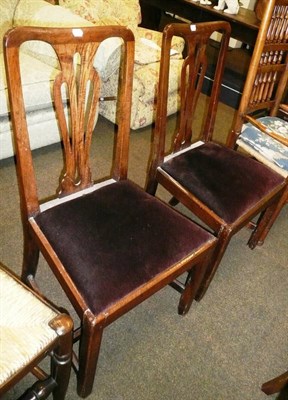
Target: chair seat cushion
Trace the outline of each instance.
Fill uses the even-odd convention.
[[[10,380],[17,373],[43,352],[45,348],[56,340],[58,334],[49,325],[50,321],[57,316],[56,312],[51,309],[43,303],[30,291],[25,287],[20,284],[4,271],[0,267],[0,280],[1,284],[0,297],[1,322],[0,329],[0,336],[1,340],[0,351],[0,386]]]
[[[86,195],[42,212],[35,219],[77,287],[89,307],[94,314],[105,312],[109,314],[109,307],[116,301],[132,293],[164,271],[172,267],[177,263],[190,257],[204,244],[216,240],[213,236],[171,208],[145,192],[136,185],[128,181],[120,181],[104,187]]]
[[[243,155],[233,150],[215,143],[209,142],[182,153],[166,162],[161,166],[166,172],[197,197],[227,223],[231,224],[243,215],[259,202],[265,195],[270,193],[280,184],[285,181],[283,177],[257,161]]]
[[[272,138],[251,125],[250,123],[246,123],[239,139],[258,152],[264,157],[278,166],[288,172],[288,147]],[[276,117],[264,117],[259,119],[259,121],[270,129],[276,132],[281,135],[288,140],[288,122],[283,120]]]

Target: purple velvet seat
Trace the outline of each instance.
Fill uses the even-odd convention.
[[[283,183],[283,178],[275,172],[252,159],[223,146],[212,142],[209,142],[174,157],[160,166],[166,172],[222,219],[227,223],[231,224],[243,217],[260,202],[263,197],[268,196],[274,192],[281,183]]]
[[[148,282],[167,270],[167,265],[172,270],[179,262],[184,261],[193,256],[204,245],[215,240],[213,236],[166,205],[145,192],[130,181],[121,181],[102,188],[89,194],[52,208],[38,215],[35,219],[80,292],[88,306],[94,314],[104,313],[111,314],[109,308],[122,298],[131,295]]]

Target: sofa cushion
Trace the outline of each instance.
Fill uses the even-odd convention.
[[[142,102],[150,102],[154,101],[157,96],[159,73],[160,63],[156,62],[148,65],[142,66],[135,68],[134,76],[134,80],[141,82],[145,86],[145,90],[142,92],[141,99]],[[178,89],[180,76],[182,65],[182,60],[179,60],[171,60],[170,68],[169,81],[169,94],[176,93]]]
[[[54,26],[59,27],[92,26],[92,24],[67,9],[57,5],[53,5],[44,0],[36,0],[30,1],[24,0],[20,0],[17,6],[15,11],[14,22],[14,26],[20,26],[24,25],[29,26],[41,26],[52,27]]]
[[[148,64],[154,62],[160,61],[161,56],[162,32],[155,31],[141,27],[137,27],[133,32],[134,32],[136,46],[135,47],[135,63],[142,65]],[[184,40],[179,37],[173,37],[172,42],[171,58],[181,59],[184,48]]]
[[[50,66],[22,52],[21,55],[21,66],[22,76],[23,92],[26,106],[28,111],[47,107],[51,107],[51,81],[56,75],[58,71]],[[8,99],[6,77],[3,57],[0,57],[0,102],[1,106],[0,111],[0,116],[6,116],[10,109]]]
[[[141,8],[138,0],[121,0],[121,5],[119,1],[120,0],[59,0],[59,4],[70,9],[75,13],[96,24],[103,19],[110,20],[117,24],[127,26],[133,29],[141,22]]]
[[[0,3],[0,53],[4,52],[3,51],[3,37],[5,33],[6,33],[8,29],[12,28],[12,23],[14,16],[14,12],[17,4],[19,0],[1,0]]]
[[[138,0],[105,0],[85,0],[85,2],[78,0],[60,0],[59,4],[67,7],[75,13],[98,25],[107,25],[112,24],[125,25],[132,29],[135,37],[135,63],[141,65],[149,64],[160,61],[162,38],[162,33],[137,26],[141,21],[141,9]],[[184,39],[175,37],[172,42],[173,52],[172,56],[176,58],[182,58],[182,53],[184,46]],[[109,55],[110,68],[111,70],[111,65],[116,68],[119,64],[119,55],[113,50],[116,46],[113,42],[107,54],[111,54],[111,58]],[[107,69],[109,66],[105,67],[105,76],[102,70],[102,76],[106,81],[112,74]]]
[[[30,1],[24,0],[20,0],[15,11],[14,26],[24,26],[59,27],[92,26],[89,22],[75,15],[68,10],[58,6],[50,4],[43,0],[36,0]],[[44,42],[36,41],[31,41],[23,44],[23,50],[30,55],[35,57],[53,67],[57,67],[58,61],[54,51],[50,45]]]
[[[155,118],[155,111],[157,92],[158,72],[160,63],[156,62],[148,65],[135,65],[133,84],[131,120],[131,129],[137,129],[152,124]],[[169,90],[167,116],[176,112],[179,108],[179,104],[177,81],[183,60],[171,60],[171,74],[169,80]],[[111,97],[117,95],[118,85],[118,75],[115,73],[110,77],[102,88],[101,96],[106,97]],[[115,101],[104,101],[100,103],[99,113],[114,123],[116,120],[116,105]]]
[[[28,26],[61,27],[79,27],[94,26],[94,24],[75,14],[70,10],[60,6],[52,5],[43,0],[33,0],[31,3],[26,0],[20,0],[15,13],[14,26],[19,26],[24,25]],[[112,73],[119,67],[121,41],[117,38],[110,38],[101,44],[94,62],[94,65],[101,75],[102,79],[107,80]],[[24,44],[23,49],[26,53],[55,68],[58,66],[58,61],[55,53],[51,46],[45,42],[31,41]]]

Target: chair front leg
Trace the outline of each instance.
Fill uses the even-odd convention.
[[[229,228],[223,228],[218,234],[218,240],[215,248],[212,254],[208,263],[204,277],[196,294],[195,299],[196,301],[200,301],[204,296],[216,272],[231,238],[232,234]]]
[[[205,274],[208,265],[209,259],[207,256],[204,261],[196,265],[189,271],[185,282],[185,286],[183,291],[181,295],[178,307],[178,313],[181,315],[186,315],[190,309],[194,299],[195,299],[198,290]]]
[[[256,228],[249,239],[248,244],[251,249],[255,248],[257,244],[259,246],[263,244],[270,230],[280,213],[283,207],[288,201],[288,183],[286,189],[277,203],[267,208],[263,214],[260,218],[259,223],[257,223]]]
[[[89,311],[84,314],[82,324],[82,333],[80,338],[79,351],[79,369],[77,373],[77,392],[80,397],[84,398],[91,394],[93,387],[96,370],[100,349],[103,332],[103,327],[95,324],[95,318]]]
[[[50,325],[57,333],[59,337],[59,346],[55,349],[51,358],[51,365],[52,375],[57,384],[57,388],[53,392],[53,400],[63,400],[66,394],[70,378],[72,362],[73,320],[65,314],[61,314],[55,318],[51,321]]]

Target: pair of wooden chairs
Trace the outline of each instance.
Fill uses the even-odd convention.
[[[74,329],[74,342],[79,341],[78,356],[73,357],[77,378],[77,390],[80,397],[87,397],[92,390],[103,331],[106,326],[187,271],[190,279],[180,289],[179,313],[184,313],[188,310],[195,296],[205,271],[207,262],[215,248],[216,238],[210,233],[145,191],[127,178],[134,51],[134,37],[131,31],[123,26],[68,29],[19,27],[8,32],[4,39],[5,59],[16,153],[16,162],[19,185],[24,237],[24,251],[22,280],[38,291],[35,281],[39,252],[43,254],[79,317],[81,324]],[[50,43],[59,59],[59,72],[53,84],[53,99],[63,141],[64,166],[56,196],[48,201],[40,201],[34,167],[25,113],[25,101],[21,85],[20,48],[23,43],[30,40],[37,40]],[[111,177],[93,181],[90,165],[91,143],[94,135],[100,134],[95,127],[97,120],[101,78],[93,66],[93,60],[101,43],[111,37],[119,37],[122,41],[122,62],[119,70],[118,125],[115,138]],[[69,112],[64,112],[68,102]]]
[[[88,396],[92,390],[101,341],[104,328],[125,313],[169,283],[181,293],[178,309],[180,314],[186,314],[195,298],[200,299],[204,294],[218,266],[231,237],[259,213],[264,213],[250,239],[250,248],[255,246],[285,189],[285,179],[260,163],[212,141],[212,136],[230,32],[230,25],[224,22],[193,25],[179,24],[169,26],[164,30],[156,122],[147,190],[143,190],[127,178],[132,84],[134,52],[134,38],[130,30],[123,27],[101,27],[70,29],[18,27],[8,32],[4,39],[5,61],[16,152],[17,168],[24,235],[24,250],[22,279],[38,291],[35,278],[40,250],[44,256],[82,322],[74,331],[74,340],[79,341],[79,351],[74,364],[77,373],[78,393],[82,398]],[[19,47],[28,40],[41,40],[47,42],[54,48],[59,60],[59,73],[53,85],[53,97],[63,143],[64,166],[55,198],[43,202],[39,197],[25,115],[25,100],[22,93]],[[94,135],[98,135],[96,123],[101,80],[92,63],[100,43],[107,38],[117,36],[123,41],[121,67],[119,71],[118,120],[110,179],[93,180],[90,164],[91,143]],[[165,146],[167,93],[171,39],[174,35],[181,36],[186,40],[188,52],[183,64],[181,79],[181,101],[180,122],[172,153],[168,159],[164,159]],[[204,79],[208,61],[206,51],[211,35],[216,31],[222,33],[219,56],[203,131],[202,142],[192,145],[191,126]],[[164,185],[176,199],[188,207],[205,222],[212,232],[187,218],[154,196],[158,181]],[[187,273],[184,284],[177,281],[178,276]],[[69,113],[63,111],[68,101]]]

